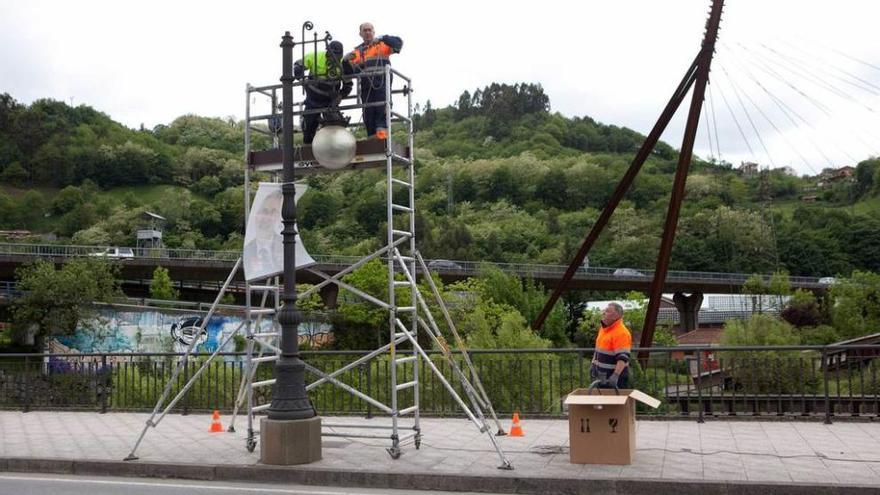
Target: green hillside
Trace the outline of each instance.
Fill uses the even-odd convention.
[[[644,137],[627,128],[599,123],[588,117],[567,118],[550,110],[550,101],[539,84],[493,84],[472,93],[464,92],[455,105],[435,109],[429,102],[416,116],[418,236],[421,248],[427,257],[512,262],[567,263],[622,175]],[[22,229],[57,234],[59,243],[132,245],[142,210],[168,217],[165,240],[168,247],[239,249],[243,222],[243,123],[188,115],[150,130],[130,130],[84,104],[74,108],[50,99],[22,105],[9,95],[0,95],[0,229]],[[853,176],[816,191],[817,178],[793,177],[778,169],[746,177],[726,163],[710,163],[694,159],[672,261],[673,269],[748,272],[769,272],[785,268],[793,274],[823,276],[849,273],[855,269],[880,271],[880,198],[878,192],[880,161],[868,158],[857,165]],[[366,254],[382,244],[385,217],[382,172],[371,171],[309,177],[312,190],[300,202],[300,226],[304,238],[315,253]],[[645,166],[590,256],[593,266],[652,267],[655,260],[676,159],[676,150],[662,142]],[[804,203],[804,195],[816,195],[816,202]],[[266,147],[268,142],[256,140],[255,147]]]

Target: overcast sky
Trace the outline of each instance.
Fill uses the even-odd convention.
[[[165,125],[181,114],[244,117],[244,84],[276,84],[281,70],[280,36],[289,29],[298,40],[302,21],[312,20],[321,34],[326,29],[348,49],[360,42],[356,28],[361,21],[373,21],[379,34],[396,34],[404,39],[404,50],[394,58],[394,66],[414,79],[415,100],[441,106],[453,103],[461,92],[496,82],[540,82],[550,96],[552,109],[570,117],[588,115],[604,123],[626,126],[647,134],[700,45],[710,2],[706,0],[635,0],[514,2],[322,1],[96,1],[0,0],[0,90],[25,103],[46,97],[92,106],[130,127]],[[880,46],[876,39],[880,1],[728,0],[712,77],[712,103],[702,121],[695,151],[702,156],[719,155],[732,163],[752,159],[764,165],[793,166],[798,172],[813,174],[826,165],[844,166],[880,152]],[[682,109],[662,139],[679,148],[686,109]]]

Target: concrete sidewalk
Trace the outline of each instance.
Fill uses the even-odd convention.
[[[506,492],[511,493],[654,493],[880,493],[880,423],[851,423],[720,421],[699,424],[694,421],[639,421],[636,462],[629,466],[574,465],[568,462],[567,420],[524,420],[525,438],[500,437],[498,441],[516,470],[498,471],[499,460],[488,439],[464,419],[422,419],[423,441],[417,451],[411,443],[404,445],[401,458],[393,461],[385,451],[391,440],[325,437],[322,461],[305,466],[277,467],[259,465],[259,446],[253,454],[245,449],[245,421],[240,417],[234,433],[209,433],[210,415],[169,416],[148,433],[137,453],[139,461],[121,462],[133,446],[149,415],[138,413],[0,412],[0,471],[19,471],[279,482],[384,488]],[[389,418],[324,418],[324,423],[389,424]],[[363,429],[334,429],[342,433],[365,433]]]

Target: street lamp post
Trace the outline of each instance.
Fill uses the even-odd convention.
[[[289,32],[285,32],[282,41],[282,153],[283,180],[282,189],[283,201],[282,205],[283,273],[284,287],[282,298],[284,304],[278,315],[281,330],[280,355],[275,367],[276,381],[268,417],[261,420],[261,463],[286,465],[310,463],[321,459],[321,422],[309,400],[305,386],[305,365],[299,356],[298,341],[298,326],[302,317],[296,309],[296,271],[295,258],[296,214],[293,154],[293,64],[292,55],[295,44]]]

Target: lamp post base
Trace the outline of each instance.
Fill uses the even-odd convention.
[[[316,416],[308,419],[296,420],[275,420],[263,417],[260,422],[261,448],[260,462],[264,464],[277,465],[289,465],[306,464],[322,460],[321,431],[321,418]]]

